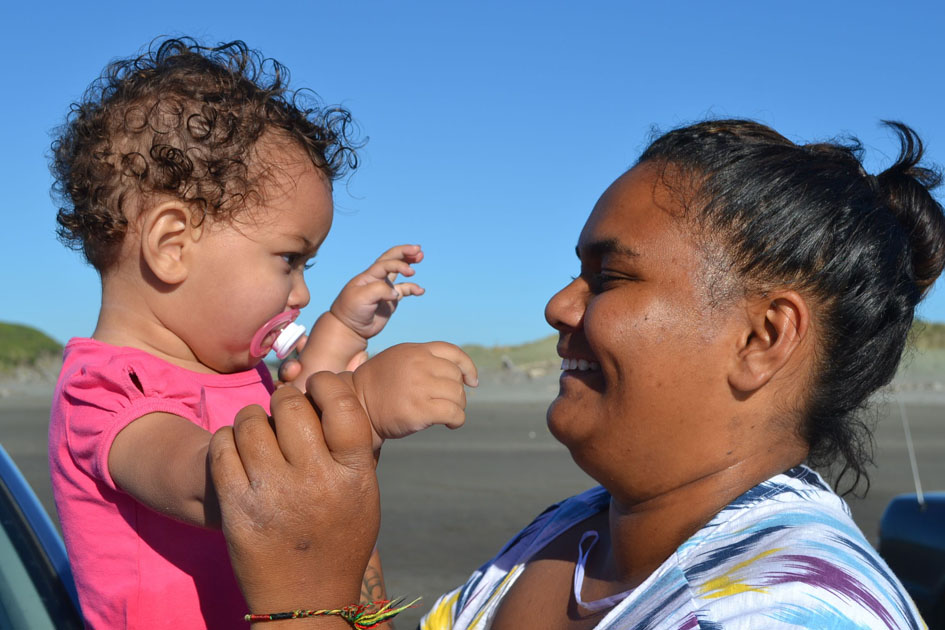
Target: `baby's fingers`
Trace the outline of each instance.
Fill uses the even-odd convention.
[[[373,282],[356,288],[356,293],[352,294],[360,304],[376,304],[383,301],[399,301],[403,296],[396,285],[393,286],[385,282]]]
[[[471,358],[461,349],[456,345],[444,342],[431,342],[426,344],[428,351],[435,356],[452,362],[460,369],[464,383],[470,387],[474,387],[478,386],[478,372],[476,367]]]
[[[377,262],[389,259],[403,260],[411,264],[419,263],[423,259],[424,255],[420,245],[409,244],[395,246],[388,250],[378,257]]]
[[[369,276],[376,279],[381,280],[385,279],[392,282],[396,279],[398,274],[407,277],[414,275],[417,272],[411,267],[409,263],[398,259],[387,259],[380,260],[372,264],[365,273]]]
[[[467,400],[465,390],[460,380],[454,375],[450,375],[445,378],[441,377],[436,381],[426,386],[426,393],[430,398],[449,402],[461,409],[465,409]]]
[[[465,421],[465,414],[464,407],[458,405],[453,401],[440,398],[436,398],[429,401],[429,409],[431,417],[436,418],[433,424],[441,424],[451,429],[456,429],[462,427]]]
[[[417,296],[422,295],[426,292],[424,288],[415,283],[409,282],[402,283],[394,284],[394,288],[401,298],[409,296]]]

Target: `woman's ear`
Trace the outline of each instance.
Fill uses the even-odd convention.
[[[141,249],[144,263],[157,279],[168,285],[177,285],[184,281],[188,274],[186,251],[199,238],[199,229],[194,227],[191,222],[191,213],[185,205],[177,201],[170,201],[156,205],[146,212],[141,225],[142,234]]]
[[[729,376],[729,383],[735,390],[745,393],[753,392],[768,383],[776,373],[787,365],[792,357],[798,357],[810,330],[810,311],[803,297],[795,291],[783,291],[768,294],[753,300],[747,305],[748,324],[739,342],[735,365]]]

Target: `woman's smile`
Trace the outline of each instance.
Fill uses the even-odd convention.
[[[599,372],[601,366],[595,361],[589,361],[585,359],[562,358],[561,370],[567,372],[572,372],[576,370],[580,372]]]
[[[603,380],[600,363],[595,360],[585,358],[563,357],[561,364],[561,374],[559,379],[559,383],[561,388],[559,395],[563,394],[565,389],[568,385],[568,381],[572,381],[579,382],[592,389],[599,391],[603,385]]]

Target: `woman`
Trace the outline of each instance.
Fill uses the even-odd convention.
[[[908,596],[853,524],[845,504],[804,464],[834,464],[855,483],[866,474],[872,436],[856,414],[870,394],[893,378],[918,302],[941,272],[945,255],[945,217],[929,191],[939,182],[936,174],[919,166],[923,146],[910,128],[891,122],[903,147],[897,162],[877,177],[864,172],[855,147],[831,144],[796,145],[767,127],[749,121],[723,120],[695,124],[660,136],[600,198],[577,241],[581,274],[549,301],[545,317],[560,333],[558,351],[564,361],[559,394],[548,410],[549,429],[568,447],[576,463],[602,485],[545,511],[459,589],[441,598],[421,625],[425,628],[920,628],[921,622]],[[331,375],[322,375],[310,384],[313,401],[322,411],[325,443],[291,433],[289,417],[306,416],[309,437],[316,413],[299,405],[298,394],[280,391],[272,404],[279,444],[259,414],[246,413],[233,431],[215,438],[214,463],[233,559],[251,607],[332,606],[350,600],[377,528],[376,491],[362,425]],[[359,511],[331,512],[330,494],[311,507],[279,492],[309,492],[304,483],[292,483],[294,467],[367,502]],[[329,628],[338,618],[321,617],[305,621]],[[314,458],[288,443],[291,438],[316,451]],[[305,566],[317,546],[317,570]],[[278,509],[291,502],[295,517]]]

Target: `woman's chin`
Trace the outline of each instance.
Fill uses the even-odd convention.
[[[570,449],[580,443],[590,423],[587,409],[578,402],[561,394],[550,403],[546,415],[546,422],[549,430],[555,439]]]

